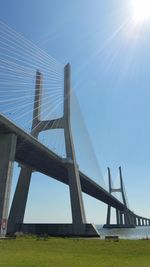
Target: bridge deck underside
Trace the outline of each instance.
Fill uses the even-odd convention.
[[[34,170],[40,172],[61,182],[68,185],[68,176],[66,164],[62,159],[50,150],[40,143],[32,136],[24,131],[2,115],[0,115],[0,133],[15,133],[17,136],[17,144],[16,151],[15,160],[19,163],[31,166]],[[107,204],[111,205],[111,206],[120,210],[124,210],[124,205],[118,200],[111,195],[105,190],[84,174],[80,171],[80,175],[82,191],[87,194]]]

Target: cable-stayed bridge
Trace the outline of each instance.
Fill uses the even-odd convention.
[[[83,144],[79,139],[79,150],[76,157],[75,147],[72,129],[72,115],[71,117],[72,98],[71,69],[70,64],[63,66],[16,32],[3,23],[0,23],[0,85],[1,89],[0,104],[0,152],[1,157],[0,166],[0,207],[1,235],[11,234],[17,231],[22,231],[34,233],[46,232],[50,234],[67,235],[80,235],[91,236],[98,235],[97,231],[93,225],[87,224],[86,219],[82,194],[83,192],[107,204],[108,208],[107,219],[105,227],[112,227],[110,220],[112,206],[116,209],[116,227],[133,227],[143,225],[150,225],[150,220],[137,215],[132,212],[127,205],[123,183],[121,169],[120,169],[120,188],[116,189],[112,188],[110,171],[108,168],[109,187],[109,191],[104,187],[101,180],[100,184],[94,178],[101,175],[95,155],[94,156],[94,173],[93,175],[87,171],[81,171],[79,159]],[[30,184],[32,174],[35,170],[66,184],[69,185],[72,216],[72,224],[55,224],[51,225],[27,224],[23,224],[26,205]],[[14,161],[20,164],[21,169],[9,214],[8,213],[13,165]],[[112,195],[113,192],[121,192],[123,201],[122,202]],[[90,158],[88,165],[92,165],[91,159],[93,152],[89,149]],[[89,158],[89,155],[84,151],[83,157]],[[86,146],[91,147],[86,138]],[[85,124],[81,121],[82,126]]]

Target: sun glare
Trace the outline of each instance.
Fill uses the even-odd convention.
[[[135,22],[140,22],[145,20],[150,19],[150,0],[134,0],[133,2],[134,14],[134,19],[137,21]]]

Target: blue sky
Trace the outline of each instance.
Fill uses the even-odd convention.
[[[131,209],[135,212],[144,216],[150,217],[149,204],[150,198],[149,194],[150,182],[150,108],[149,101],[150,97],[149,80],[150,58],[149,60],[150,48],[150,21],[146,21],[137,25],[134,24],[133,17],[133,12],[130,0],[92,0],[29,0],[0,0],[0,17],[2,21],[9,25],[55,58],[63,64],[70,62],[72,67],[72,81],[74,89],[78,98],[84,119],[86,123],[101,169],[105,174],[107,166],[111,167],[114,179],[117,174],[117,168],[121,165],[123,169],[124,181]],[[31,186],[26,214],[26,221],[67,221],[71,219],[69,200],[68,188],[47,177],[34,173]],[[100,223],[105,223],[106,207],[104,204],[85,196],[85,201],[86,213],[89,221]],[[17,169],[15,172],[15,180],[17,176]],[[48,201],[48,207],[43,205]]]

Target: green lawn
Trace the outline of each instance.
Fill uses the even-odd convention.
[[[148,240],[128,241],[130,240],[121,240],[118,242],[110,242],[102,240],[84,239],[53,238],[50,238],[46,241],[28,237],[26,238],[18,238],[14,240],[0,240],[0,266],[3,267],[71,267],[137,267],[150,267],[150,241]]]

